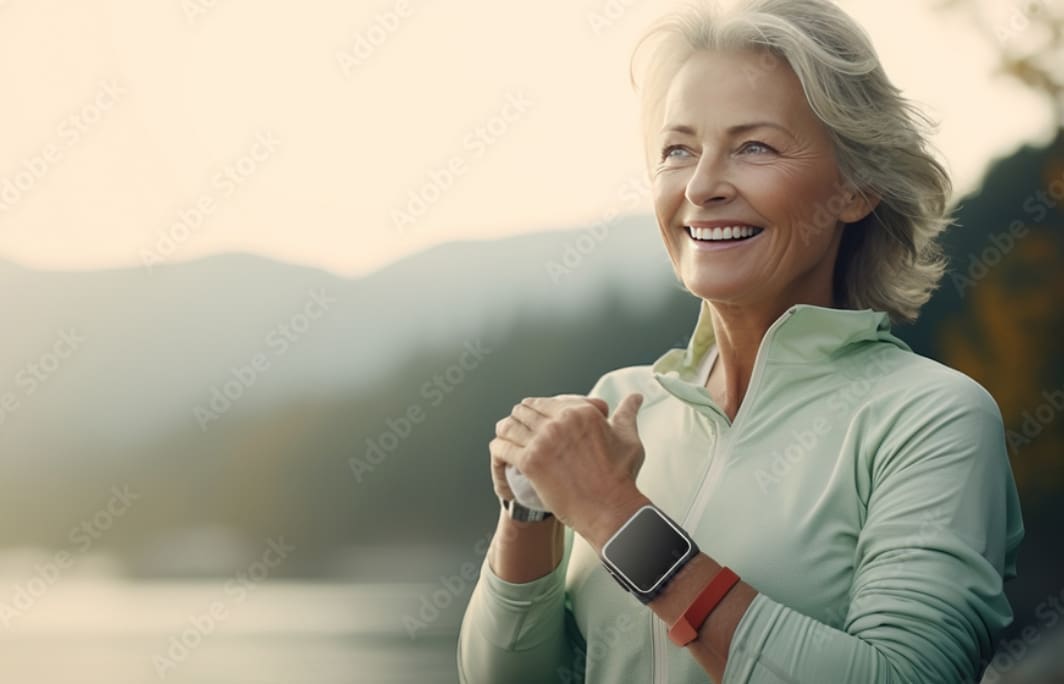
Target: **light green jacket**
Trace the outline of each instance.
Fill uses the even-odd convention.
[[[687,349],[672,348],[651,365],[625,367],[602,375],[587,395],[607,400],[611,413],[628,392],[644,393],[636,424],[647,456],[637,479],[638,488],[688,532],[706,555],[731,568],[759,592],[734,632],[722,683],[931,683],[976,681],[993,655],[993,642],[1013,618],[1002,584],[1016,575],[1016,552],[1024,531],[999,408],[986,390],[968,376],[918,354],[892,333],[886,312],[795,305],[769,327],[758,351],[748,389],[734,422],[730,422],[703,387],[716,352],[708,305],[704,302]],[[571,682],[651,684],[712,681],[691,655],[668,640],[664,622],[611,579],[587,541],[565,528],[565,555],[553,573],[519,585],[499,579],[485,559],[461,626],[457,654],[460,680],[472,684]]]

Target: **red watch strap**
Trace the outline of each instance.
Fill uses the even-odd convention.
[[[696,638],[701,627],[709,615],[730,589],[739,581],[739,577],[729,567],[722,567],[720,571],[715,575],[674,624],[670,628],[668,633],[671,640],[679,646],[683,647]]]

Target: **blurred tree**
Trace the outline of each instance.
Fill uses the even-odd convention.
[[[1064,439],[1064,419],[1051,400],[1064,388],[1064,361],[1059,355],[1064,318],[1059,306],[1064,289],[1064,204],[1058,196],[1064,183],[1064,3],[1040,0],[1012,3],[984,0],[937,0],[938,9],[965,13],[1002,56],[997,73],[1008,75],[1047,97],[1053,108],[1059,135],[1044,149],[1024,148],[992,165],[980,190],[960,200],[956,210],[957,228],[947,232],[946,244],[951,263],[950,273],[928,308],[931,315],[922,325],[931,354],[980,381],[998,401],[1008,431],[1014,473],[1028,504],[1064,494],[1064,460],[1059,456]]]
[[[967,12],[978,28],[1000,51],[1001,63],[997,73],[1004,73],[1047,95],[1054,109],[1055,121],[1064,126],[1064,3],[1051,0],[1028,0],[1018,3],[978,0],[937,0],[937,8]]]

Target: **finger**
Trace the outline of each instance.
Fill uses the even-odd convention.
[[[567,395],[560,395],[557,397],[527,397],[514,407],[514,412],[518,411],[518,406],[526,406],[519,411],[526,412],[521,415],[528,415],[528,411],[533,411],[540,415],[542,420],[550,417],[559,412],[559,399]],[[535,429],[534,424],[529,423],[530,428]]]
[[[530,438],[550,417],[531,407],[523,403],[514,406],[510,417],[516,422],[523,426],[528,432]]]
[[[509,485],[505,472],[507,464],[497,459],[493,456],[491,460],[492,476],[493,484],[496,495],[505,499],[514,500],[516,497]]]
[[[496,437],[509,441],[519,446],[525,446],[533,438],[533,433],[529,426],[514,416],[507,416],[497,422],[495,426],[495,433]]]
[[[521,448],[505,439],[495,438],[489,442],[489,450],[493,457],[499,461],[519,467],[518,460]]]
[[[552,397],[531,397],[523,399],[520,404],[538,412],[546,418],[557,417],[563,410],[573,407],[584,407],[590,403],[605,414],[609,406],[601,399],[590,399],[584,395],[566,394]],[[534,430],[536,425],[530,425]]]
[[[643,402],[644,398],[642,394],[638,393],[630,393],[623,398],[610,420],[611,425],[617,430],[625,432],[631,436],[638,437],[637,424],[637,414]]]

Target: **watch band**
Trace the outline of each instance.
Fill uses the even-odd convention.
[[[500,497],[500,502],[502,506],[508,513],[511,519],[519,521],[532,522],[538,522],[554,516],[551,512],[528,508],[514,500],[505,499]]]
[[[725,566],[720,569],[668,631],[669,638],[680,647],[684,647],[696,638],[703,624],[713,610],[720,602],[731,588],[739,581],[739,577],[729,568]]]

